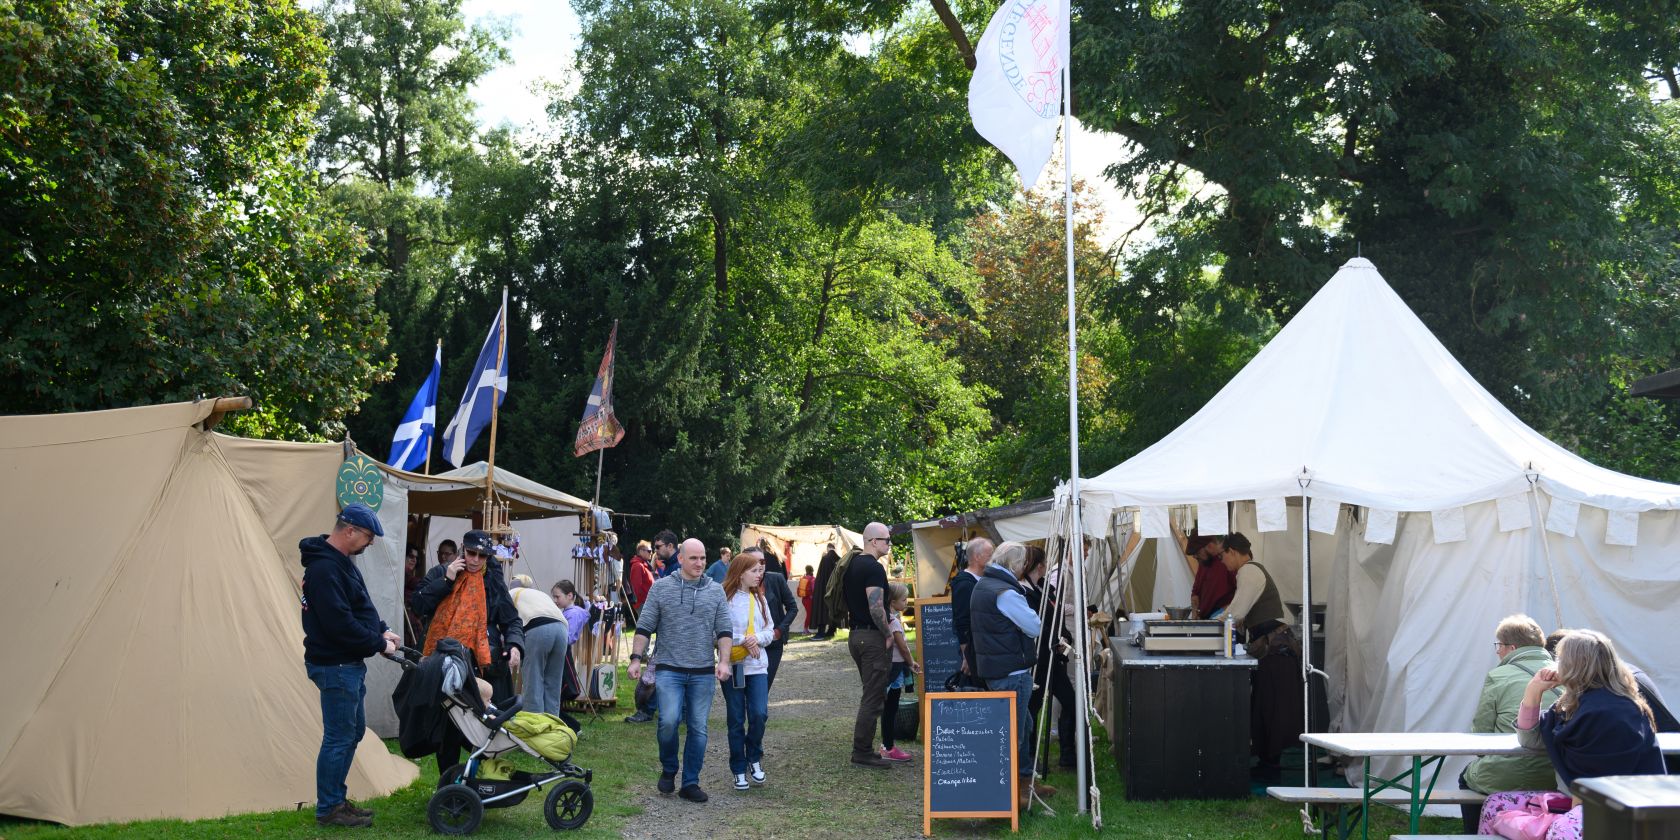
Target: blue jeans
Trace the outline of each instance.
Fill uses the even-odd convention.
[[[989,691],[1014,691],[1016,696],[1017,742],[1017,767],[1020,777],[1031,777],[1034,773],[1034,755],[1035,731],[1031,709],[1032,673],[1030,669],[1021,673],[1001,678],[985,680]]]
[[[316,768],[317,800],[316,816],[324,816],[347,799],[346,781],[356,748],[366,729],[364,706],[366,666],[361,661],[347,665],[327,666],[306,663],[307,674],[320,690],[323,732]]]
[[[723,693],[726,701],[730,768],[732,774],[748,773],[748,765],[763,760],[762,740],[767,718],[769,682],[768,674],[745,675],[745,688],[735,689],[732,682],[723,682]]]
[[[710,670],[697,674],[686,674],[663,667],[656,669],[655,684],[658,707],[656,735],[663,773],[674,774],[679,770],[677,729],[680,722],[687,725],[681,765],[683,787],[697,785],[708,741],[708,718],[718,680]]]

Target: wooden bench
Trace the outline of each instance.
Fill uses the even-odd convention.
[[[1364,796],[1362,790],[1354,788],[1300,787],[1267,787],[1267,795],[1282,802],[1305,805],[1318,813],[1326,837],[1330,836],[1330,824],[1335,826],[1335,836],[1347,840],[1359,826]],[[1476,805],[1486,800],[1484,794],[1469,790],[1438,788],[1422,801],[1436,805]],[[1411,805],[1411,792],[1391,787],[1372,794],[1371,803],[1406,809]]]
[[[1361,790],[1356,788],[1296,787],[1268,787],[1267,792],[1270,797],[1289,803],[1330,805],[1360,804],[1363,798]],[[1430,804],[1449,805],[1481,804],[1485,799],[1485,795],[1474,791],[1442,788],[1432,791],[1425,801]],[[1410,791],[1391,788],[1372,794],[1372,802],[1387,805],[1410,804],[1411,796]]]

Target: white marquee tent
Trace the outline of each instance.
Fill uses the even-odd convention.
[[[1473,380],[1364,258],[1349,261],[1219,394],[1175,431],[1129,461],[1081,484],[1088,531],[1103,537],[1117,522],[1135,520],[1146,538],[1167,538],[1170,517],[1199,521],[1203,533],[1247,532],[1287,598],[1301,594],[1302,510],[1306,498],[1314,600],[1328,602],[1328,667],[1333,726],[1345,731],[1451,731],[1468,729],[1484,673],[1495,663],[1488,642],[1500,617],[1525,611],[1546,627],[1592,627],[1610,634],[1624,657],[1648,670],[1668,696],[1680,696],[1680,653],[1657,628],[1672,626],[1680,593],[1680,487],[1632,477],[1592,465],[1528,427]],[[1157,595],[1188,600],[1188,570],[1157,586]]]

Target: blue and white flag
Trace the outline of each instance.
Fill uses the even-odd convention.
[[[437,397],[441,372],[441,341],[434,356],[434,366],[429,375],[412,400],[394,435],[391,455],[387,462],[390,466],[404,470],[413,471],[426,463],[435,429]]]
[[[480,433],[491,424],[493,411],[505,397],[508,385],[507,359],[504,350],[502,333],[506,322],[507,297],[505,288],[502,306],[470,374],[469,382],[456,413],[444,432],[443,451],[445,459],[457,467],[463,466],[467,452]]]

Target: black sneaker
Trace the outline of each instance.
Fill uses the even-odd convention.
[[[372,823],[371,817],[354,814],[346,807],[346,803],[341,803],[323,816],[319,814],[316,818],[318,825],[325,827],[370,827]]]
[[[892,766],[892,763],[871,752],[864,754],[853,754],[850,760],[855,765],[877,768],[887,768]]]
[[[679,797],[686,800],[697,803],[703,803],[709,800],[708,796],[697,784],[684,786],[678,793]]]
[[[660,793],[669,794],[675,790],[675,773],[661,773],[658,783],[658,789]]]
[[[640,710],[624,718],[624,722],[629,723],[641,723],[652,722],[656,718],[644,712]]]

